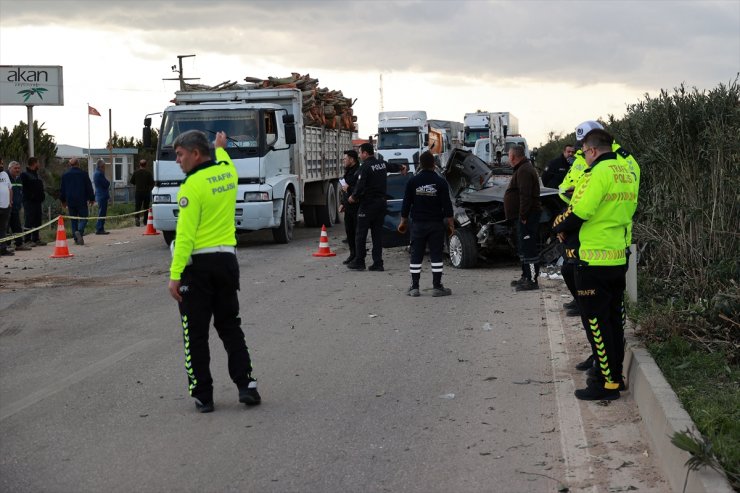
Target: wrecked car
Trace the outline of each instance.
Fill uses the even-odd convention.
[[[449,184],[455,220],[455,232],[448,240],[448,249],[450,262],[453,267],[464,269],[474,267],[480,259],[490,260],[508,252],[516,255],[516,225],[507,221],[505,217],[503,199],[513,172],[511,167],[489,167],[486,163],[469,151],[455,149],[450,156],[442,173]],[[549,237],[552,220],[560,211],[562,206],[557,189],[541,187],[540,193],[542,209],[540,221],[540,242],[542,248]]]

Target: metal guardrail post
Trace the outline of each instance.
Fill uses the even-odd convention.
[[[631,244],[629,248],[630,253],[628,263],[628,269],[626,275],[626,289],[629,300],[634,303],[637,302],[638,295],[637,290],[637,250],[635,244]]]

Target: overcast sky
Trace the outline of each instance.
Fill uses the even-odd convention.
[[[62,65],[64,72],[64,106],[36,106],[33,114],[61,144],[87,146],[87,103],[98,109],[104,117],[91,117],[92,147],[103,147],[108,136],[108,109],[112,109],[114,130],[122,135],[140,137],[143,115],[163,110],[173,96],[178,82],[161,80],[177,76],[171,70],[179,55],[198,55],[184,60],[184,74],[209,84],[252,77],[285,76],[297,72],[319,78],[321,86],[339,89],[354,100],[361,138],[375,133],[380,105],[379,77],[382,72],[384,110],[426,110],[430,118],[462,121],[464,113],[477,110],[508,111],[519,117],[521,132],[533,147],[545,141],[549,131],[568,133],[583,120],[624,114],[627,105],[680,84],[707,90],[735,79],[740,69],[740,1],[596,1],[361,1],[251,1],[243,0],[179,1],[0,0],[0,65]],[[26,107],[0,106],[0,126],[11,128],[26,117]]]

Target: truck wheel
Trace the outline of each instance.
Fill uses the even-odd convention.
[[[274,240],[278,243],[284,244],[290,242],[293,238],[293,233],[296,215],[296,212],[293,194],[289,189],[285,194],[281,217],[280,225],[276,228],[272,229]]]
[[[466,228],[461,229],[456,229],[454,234],[449,239],[449,256],[451,265],[456,268],[463,269],[474,267],[476,265],[478,255],[476,241],[472,232]]]
[[[337,198],[336,185],[332,182],[328,182],[325,197],[325,204],[316,207],[317,226],[322,226],[330,227],[337,223]]]
[[[162,231],[164,242],[169,246],[175,238],[176,232],[174,231]]]

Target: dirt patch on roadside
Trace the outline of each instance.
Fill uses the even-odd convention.
[[[110,258],[141,254],[142,248],[155,245],[165,248],[162,236],[143,236],[144,227],[130,227],[110,231],[109,235],[87,234],[84,239],[85,245],[76,245],[72,239],[67,240],[68,251],[74,256],[66,258],[49,258],[55,251],[55,243],[51,242],[47,246],[35,247],[29,251],[17,251],[14,256],[0,256],[0,292],[14,291],[19,289],[74,286],[83,287],[98,287],[106,285],[134,285],[143,278],[161,274],[165,272],[144,272],[136,276],[98,275],[102,273],[90,272],[92,264],[103,263]]]

